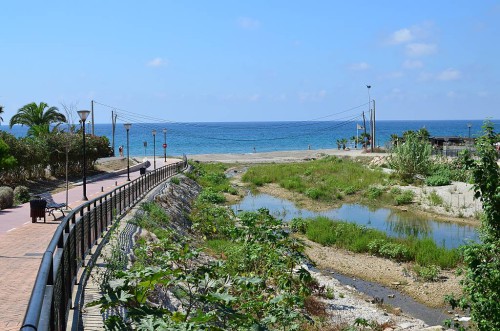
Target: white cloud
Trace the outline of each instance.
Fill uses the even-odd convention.
[[[408,69],[412,69],[421,68],[423,67],[423,65],[422,61],[416,60],[405,60],[403,63],[403,67]]]
[[[436,75],[436,79],[438,80],[445,81],[457,80],[461,78],[461,72],[455,69],[453,69],[449,68]]]
[[[237,22],[239,27],[243,29],[252,30],[254,30],[260,28],[261,23],[258,20],[246,17],[240,17]]]
[[[407,42],[411,41],[415,38],[412,32],[409,28],[405,28],[398,30],[393,33],[390,38],[390,43],[394,44],[398,44]]]
[[[350,65],[349,68],[352,70],[360,71],[369,69],[370,65],[365,62],[361,62],[359,63],[355,63]]]
[[[435,44],[417,43],[413,43],[406,45],[406,49],[407,55],[414,57],[426,56],[429,55],[433,54],[437,51],[437,47]]]
[[[309,102],[307,101],[317,102],[323,100],[327,95],[327,91],[323,89],[315,92],[300,92],[298,93],[298,97],[300,102]]]
[[[168,64],[168,61],[163,59],[159,57],[156,57],[147,63],[148,66],[155,67],[159,67],[164,66]]]

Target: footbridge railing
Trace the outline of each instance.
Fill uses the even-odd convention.
[[[66,330],[68,318],[73,306],[73,286],[77,283],[79,272],[95,244],[113,223],[114,219],[122,215],[138,202],[153,188],[168,178],[182,171],[188,165],[185,156],[183,161],[168,165],[146,173],[138,178],[116,188],[112,191],[85,203],[71,211],[62,221],[57,228],[51,241],[43,256],[21,329],[25,331],[40,330]]]

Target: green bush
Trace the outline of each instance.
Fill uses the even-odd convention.
[[[14,199],[17,204],[22,204],[27,202],[30,200],[31,196],[27,187],[23,186],[17,186],[14,190]]]
[[[382,189],[378,187],[372,186],[371,188],[370,186],[366,192],[366,196],[371,199],[373,199],[373,200],[378,198],[383,194],[383,190]]]
[[[436,174],[426,178],[425,183],[426,185],[431,186],[442,186],[449,185],[451,182],[450,178],[442,174]]]
[[[308,221],[302,218],[293,218],[290,222],[290,228],[292,231],[293,232],[299,232],[303,234],[306,232],[307,228]]]
[[[400,194],[395,196],[395,201],[397,205],[400,205],[411,204],[413,200],[414,196],[414,192],[409,190],[405,190]]]
[[[305,191],[305,195],[312,199],[317,200],[325,196],[324,192],[320,189],[322,188],[310,188]]]
[[[431,205],[435,206],[439,206],[443,204],[443,199],[434,189],[433,191],[429,193],[429,197],[428,198],[431,204]]]
[[[0,188],[0,209],[3,209],[12,208],[14,203],[14,191],[12,188],[5,186],[1,187]]]
[[[178,185],[180,184],[180,180],[179,177],[172,177],[170,181],[171,181],[171,183]]]
[[[204,189],[200,194],[198,198],[199,201],[203,202],[212,203],[216,204],[225,202],[226,201],[225,196],[220,193],[216,192],[215,190],[210,187],[211,188]]]
[[[413,268],[418,278],[424,281],[437,281],[439,277],[439,274],[441,270],[438,266],[433,265],[427,266],[423,266],[416,264]]]

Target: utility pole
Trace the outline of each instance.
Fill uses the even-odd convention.
[[[117,156],[115,154],[115,130],[117,114],[114,113],[114,111],[112,111],[112,146],[113,156]]]
[[[367,140],[366,133],[366,128],[365,115],[364,110],[362,114],[363,118],[363,122],[364,136],[364,140],[363,138],[364,143],[365,151],[366,149],[366,138]]]
[[[373,108],[372,115],[373,113],[372,124],[373,122],[372,131],[372,153],[373,151],[373,146],[376,146],[376,131],[375,108],[375,100],[371,100],[373,101]]]
[[[92,125],[91,127],[91,132],[93,137],[95,135],[94,126],[94,102],[95,101],[91,100],[91,115],[92,113],[91,122],[92,122],[91,125]]]

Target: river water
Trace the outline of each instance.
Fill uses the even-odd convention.
[[[415,236],[420,238],[431,237],[436,243],[449,249],[458,247],[469,241],[478,241],[477,229],[472,226],[440,221],[433,218],[417,216],[411,213],[388,208],[375,208],[357,204],[345,204],[338,208],[317,212],[299,208],[289,201],[264,194],[253,195],[249,193],[245,198],[232,208],[236,211],[252,211],[262,208],[266,208],[276,217],[288,221],[296,217],[311,218],[322,216],[337,220],[347,221],[382,231],[393,237],[404,237]]]

